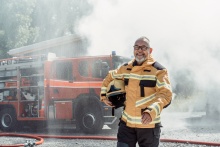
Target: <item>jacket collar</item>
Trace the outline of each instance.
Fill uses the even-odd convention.
[[[150,54],[147,60],[146,60],[141,64],[143,65],[138,65],[141,66],[151,66],[155,61],[151,54]],[[130,65],[134,67],[134,66],[138,66],[137,64],[137,62],[134,58],[130,63]]]

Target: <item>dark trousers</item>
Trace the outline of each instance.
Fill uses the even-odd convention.
[[[118,141],[117,143],[117,147],[135,147],[137,142],[139,146],[140,147],[157,147],[159,146],[160,138],[160,131],[161,133],[160,127],[152,128],[131,128],[126,126],[125,122],[121,121],[119,125],[119,127],[117,137]]]

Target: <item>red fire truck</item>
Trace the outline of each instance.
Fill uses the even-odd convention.
[[[115,68],[131,59],[125,57],[114,55],[109,55],[107,56],[92,56],[72,58],[58,58],[48,59],[47,56],[39,56],[5,59],[0,61],[0,129],[5,132],[10,131],[14,131],[20,125],[27,124],[34,128],[42,127],[47,124],[54,124],[52,125],[61,124],[76,125],[76,128],[81,130],[86,133],[96,133],[100,131],[104,125],[114,126],[117,118],[113,114],[112,108],[105,105],[99,101],[99,96],[101,84],[108,71]]]

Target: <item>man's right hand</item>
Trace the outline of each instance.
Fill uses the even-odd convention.
[[[115,106],[112,105],[112,101],[111,103],[105,96],[105,99],[104,97],[102,101],[108,106],[113,107]]]

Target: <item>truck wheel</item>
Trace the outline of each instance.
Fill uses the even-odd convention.
[[[0,113],[0,126],[1,130],[6,132],[13,131],[16,129],[17,123],[16,115],[14,111],[12,110],[14,109],[3,109]]]
[[[110,124],[107,126],[113,130],[117,130],[118,128],[118,123],[119,125],[121,114],[122,116],[123,107],[121,107],[114,110],[114,112],[115,117],[117,117],[117,118],[113,124]]]
[[[98,100],[90,98],[86,98],[83,100],[83,104],[82,101],[79,106],[78,104],[77,114],[76,112],[77,125],[83,132],[92,134],[100,132],[102,130],[104,123],[102,111],[101,106],[98,101]]]

